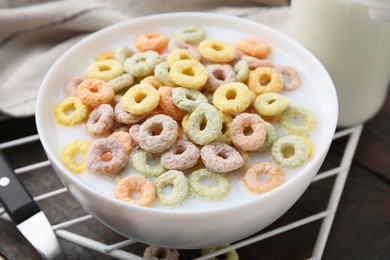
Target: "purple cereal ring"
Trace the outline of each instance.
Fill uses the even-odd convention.
[[[178,140],[167,150],[161,155],[161,163],[166,169],[175,170],[181,170],[188,169],[194,166],[197,162],[199,158],[200,154],[199,149],[191,142],[183,140]]]
[[[273,64],[271,60],[267,59],[259,59],[252,56],[244,55],[240,58],[243,60],[247,62],[249,69],[253,70],[259,67],[273,67]]]
[[[226,144],[215,141],[209,144],[204,146],[201,150],[201,157],[204,164],[207,169],[219,173],[224,173],[232,171],[237,169],[243,166],[244,160],[239,152],[232,147]]]
[[[89,114],[87,123],[86,124],[86,129],[87,133],[93,136],[97,136],[102,135],[107,133],[113,125],[114,119],[114,111],[112,107],[110,105],[106,104],[102,104],[97,107]]]
[[[117,173],[126,166],[129,157],[124,146],[117,141],[113,139],[109,138],[101,138],[95,140],[92,144],[88,150],[86,157],[87,164],[87,168],[92,172],[99,175],[107,176],[111,176]]]
[[[116,104],[115,109],[114,107],[115,117],[116,121],[123,124],[130,125],[137,123],[138,123],[144,119],[145,119],[148,114],[136,115],[130,113],[123,108],[122,101],[120,101],[120,102]]]
[[[264,120],[260,116],[256,114],[246,113],[242,113],[235,117],[232,122],[230,126],[230,136],[233,144],[238,148],[244,151],[253,151],[259,148],[264,142],[266,138],[267,131],[267,127]]]
[[[164,151],[170,147],[176,141],[178,133],[178,125],[175,120],[168,116],[163,114],[159,114],[148,119],[140,126],[139,131],[136,138],[140,147],[146,151],[152,153],[159,153]]]
[[[237,81],[236,73],[234,71],[231,65],[225,64],[213,64],[205,66],[207,71],[208,71],[208,79],[203,89],[207,92],[213,92],[221,85],[232,82]]]

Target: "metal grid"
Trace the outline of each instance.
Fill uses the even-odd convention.
[[[360,137],[363,126],[359,125],[335,133],[333,140],[341,138],[348,138],[348,140],[341,159],[340,165],[332,169],[317,174],[313,181],[314,182],[323,180],[332,176],[336,176],[329,199],[326,210],[301,219],[270,231],[242,240],[223,249],[214,252],[194,259],[199,260],[203,260],[224,254],[229,251],[241,248],[282,233],[322,219],[322,224],[318,234],[312,255],[310,259],[321,259],[332,225],[345,183]],[[52,226],[55,233],[58,238],[101,253],[114,258],[121,259],[143,259],[142,257],[124,250],[124,247],[138,243],[138,242],[130,239],[126,239],[118,243],[110,244],[106,244],[83,236],[64,229],[77,225],[82,225],[86,221],[94,218],[90,215],[86,215],[81,217],[69,220]],[[0,150],[17,146],[20,146],[40,140],[38,135],[34,135],[4,143],[0,143]],[[50,162],[46,160],[22,167],[14,170],[16,174],[26,173],[44,167],[50,167]],[[35,197],[33,198],[38,201],[46,200],[63,193],[67,193],[67,189],[64,187]],[[10,220],[4,209],[0,207],[0,218]]]

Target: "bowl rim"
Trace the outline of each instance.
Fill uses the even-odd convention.
[[[329,120],[326,127],[328,130],[323,138],[329,140],[329,145],[320,147],[316,151],[316,156],[314,156],[302,167],[308,172],[316,168],[316,164],[321,164],[330,146],[333,135],[336,128],[338,113],[338,104],[336,91],[331,78],[324,66],[321,63],[311,52],[295,40],[291,38],[287,35],[271,27],[261,23],[244,18],[229,15],[212,13],[198,12],[169,12],[171,13],[153,14],[128,20],[114,24],[99,30],[87,36],[75,44],[64,53],[61,56],[51,67],[44,78],[39,89],[36,104],[35,113],[37,130],[43,147],[47,154],[50,161],[58,168],[75,184],[89,193],[99,198],[124,207],[135,210],[149,211],[154,213],[170,215],[201,215],[234,210],[254,205],[260,201],[268,198],[289,189],[298,182],[302,182],[302,178],[308,178],[308,174],[301,174],[291,179],[284,183],[276,189],[263,193],[259,197],[237,204],[197,211],[173,211],[169,208],[157,208],[140,206],[119,200],[114,197],[109,197],[95,190],[90,186],[80,181],[63,166],[58,156],[52,156],[49,154],[56,154],[51,149],[48,141],[44,134],[45,130],[44,110],[42,107],[44,103],[45,91],[48,86],[47,82],[50,76],[62,62],[66,58],[67,54],[83,45],[108,32],[113,29],[136,23],[140,23],[154,19],[165,19],[173,17],[189,16],[198,17],[208,17],[212,16],[217,19],[235,21],[242,23],[246,23],[272,33],[293,45],[296,48],[305,53],[310,60],[314,62],[325,78],[329,83],[329,94],[334,103],[332,107],[334,114]]]

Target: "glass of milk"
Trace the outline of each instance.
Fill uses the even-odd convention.
[[[369,8],[360,0],[292,0],[288,34],[309,49],[322,63],[328,71],[334,81],[339,101],[339,115],[338,126],[343,127],[366,122],[378,112],[382,106],[386,97],[390,81],[390,23],[380,22],[372,20],[369,15]]]

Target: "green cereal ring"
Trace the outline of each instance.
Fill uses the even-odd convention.
[[[294,134],[302,135],[306,135],[312,132],[317,125],[317,121],[316,117],[312,112],[305,108],[297,106],[290,106],[282,112],[278,119],[279,122],[282,127]]]
[[[190,114],[187,125],[188,133],[191,140],[200,145],[205,145],[218,138],[222,128],[222,117],[219,111],[213,106],[209,104],[203,103],[198,106],[195,111]]]
[[[136,115],[140,115],[148,113],[159,105],[160,95],[158,91],[152,85],[145,83],[141,84],[138,84],[130,88],[125,94],[122,99],[122,105],[125,110],[130,113]]]
[[[230,116],[221,112],[222,120],[222,127],[221,132],[216,141],[228,144],[230,145],[232,142],[230,136],[230,126],[233,120],[234,119]]]
[[[235,47],[226,42],[215,40],[209,39],[205,39],[207,40],[204,40],[199,44],[198,49],[202,56],[207,59],[214,62],[219,63],[226,63],[232,61],[236,56],[236,52]]]
[[[259,152],[264,151],[270,149],[274,143],[278,138],[276,129],[273,124],[269,123],[270,122],[265,122],[265,123],[267,127],[267,131],[266,138],[264,142],[260,147],[260,148],[255,151]]]
[[[290,135],[279,138],[273,145],[271,151],[273,159],[283,166],[292,168],[301,166],[309,157],[310,150],[308,145],[304,138],[300,136],[294,135]]]
[[[108,82],[109,86],[110,85],[114,91],[115,92],[117,92],[125,88],[129,87],[133,84],[134,80],[134,78],[130,75],[126,73],[123,74],[113,79]]]
[[[188,181],[183,172],[175,170],[169,170],[158,177],[155,181],[156,191],[157,197],[160,203],[161,204],[169,207],[173,207],[181,203],[188,195],[189,187]],[[165,188],[172,185],[172,191],[168,194],[166,193]]]
[[[129,47],[125,45],[120,45],[115,51],[115,59],[119,61],[123,64],[127,58],[132,57],[130,56],[134,55],[134,51],[129,48]]]
[[[191,89],[200,90],[207,81],[208,77],[207,71],[203,65],[199,62],[195,60],[181,60],[174,63],[171,68],[169,73],[171,78],[173,82],[180,86]]]
[[[143,174],[149,177],[157,177],[167,171],[161,164],[160,161],[160,155],[156,154],[149,153],[144,151],[140,151],[135,153],[132,157],[132,164],[133,166],[138,172]],[[154,164],[150,163],[153,161],[157,162]]]
[[[173,37],[174,39],[190,44],[197,44],[204,40],[206,38],[206,34],[203,30],[198,27],[194,26],[188,26],[183,28],[182,28],[175,31]]]
[[[71,96],[62,100],[58,103],[56,105],[53,112],[56,119],[60,124],[67,126],[72,126],[77,125],[83,122],[88,116],[88,109],[86,105],[82,102],[80,98],[75,96]]]
[[[148,51],[144,52],[135,54],[126,60],[124,64],[124,70],[130,75],[134,77],[144,77],[149,75],[154,71],[155,67],[160,61],[160,57],[158,52],[154,51]]]
[[[211,258],[208,260],[216,260],[220,259],[231,260],[239,260],[239,257],[235,249],[225,253],[220,256]],[[203,255],[207,255],[215,252],[216,251],[223,249],[231,245],[227,244],[224,244],[226,245],[217,246],[215,247],[202,249],[201,254]]]
[[[192,191],[198,196],[205,199],[218,199],[222,198],[227,195],[230,190],[230,183],[228,178],[224,174],[216,173],[206,169],[200,169],[191,173],[189,177],[189,183]],[[208,180],[210,184],[206,184]]]
[[[121,63],[119,61],[115,60],[102,60],[94,63],[90,65],[87,69],[87,77],[89,78],[93,78],[102,80],[107,82],[123,74],[123,67]]]
[[[278,115],[286,109],[289,105],[290,104],[289,99],[277,93],[264,93],[258,96],[257,97],[254,104],[255,111],[260,115],[263,116],[273,116]]]
[[[193,112],[196,108],[199,105],[203,103],[208,103],[207,97],[199,91],[194,90],[180,87],[177,87],[172,90],[172,95],[173,101],[177,107],[188,112]]]
[[[235,114],[243,112],[249,105],[251,101],[251,95],[250,91],[246,85],[240,82],[232,82],[220,86],[214,93],[213,98],[213,104],[222,112],[227,113],[231,113]]]
[[[170,67],[168,63],[169,62],[162,62],[158,64],[157,64],[154,70],[154,74],[156,78],[166,86],[175,86],[175,84],[172,80],[169,71],[170,71]]]
[[[250,72],[247,62],[244,60],[239,60],[234,66],[234,70],[236,74],[237,80],[240,82],[246,82],[248,79]]]
[[[180,60],[189,60],[187,59],[193,60],[197,60],[192,54],[190,51],[183,49],[174,49],[169,53],[167,57],[167,61],[170,67],[176,62]]]

